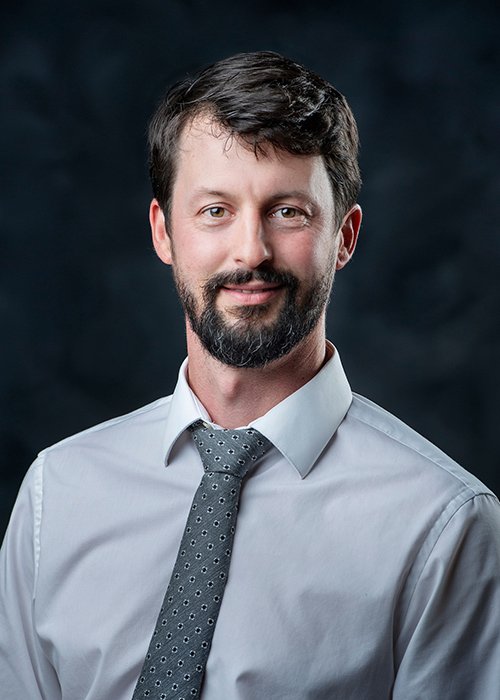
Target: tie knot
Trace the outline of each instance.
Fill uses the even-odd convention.
[[[197,421],[190,427],[193,439],[200,454],[205,471],[228,473],[241,478],[245,476],[251,465],[257,461],[271,447],[272,443],[254,428],[247,428],[235,430],[227,429],[215,429],[201,421]]]

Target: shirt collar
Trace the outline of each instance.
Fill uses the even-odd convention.
[[[307,475],[344,418],[352,401],[352,393],[342,367],[339,355],[336,349],[327,341],[328,347],[332,355],[322,368],[311,380],[259,418],[251,422],[251,426],[257,429],[272,442],[303,478]],[[164,441],[165,459],[167,464],[173,446],[182,433],[195,421],[201,419],[210,422],[208,413],[191,390],[186,379],[187,358],[180,368],[178,381],[173,395],[166,428]]]

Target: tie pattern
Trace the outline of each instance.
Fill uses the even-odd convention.
[[[200,454],[205,472],[194,497],[172,575],[132,700],[147,698],[151,700],[191,700],[199,697],[206,664],[228,574],[240,492],[243,479],[251,467],[271,446],[270,441],[253,428],[236,430],[214,429],[200,420],[191,426],[192,436]]]

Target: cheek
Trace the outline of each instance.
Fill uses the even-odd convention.
[[[193,237],[189,240],[185,240],[174,248],[174,263],[178,271],[181,275],[195,283],[201,282],[214,274],[223,270],[224,256],[216,247],[218,246],[208,245],[206,241],[196,239],[196,237]]]
[[[308,238],[301,241],[296,241],[285,250],[283,250],[283,255],[278,267],[286,267],[297,272],[301,276],[305,278],[316,278],[321,275],[328,274],[336,258],[337,246],[332,244],[331,240],[322,242]]]

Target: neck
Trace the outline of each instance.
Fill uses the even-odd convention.
[[[246,425],[264,414],[310,380],[320,370],[326,359],[325,338],[325,324],[323,318],[313,332],[284,357],[274,361],[261,368],[236,368],[225,365],[214,358],[205,350],[188,324],[187,329],[188,353],[188,380],[191,388],[208,412],[213,422],[225,428],[234,428]]]

